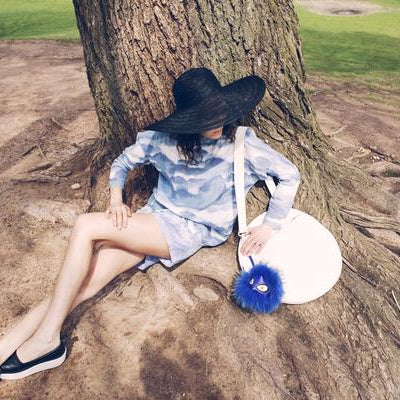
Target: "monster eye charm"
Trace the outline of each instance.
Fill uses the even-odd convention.
[[[268,291],[268,286],[266,285],[258,285],[256,286],[256,290],[258,290],[258,291],[263,293]]]
[[[260,275],[257,281],[254,284],[254,278],[251,278],[250,282],[249,282],[251,285],[253,290],[255,290],[262,294],[266,293],[268,290],[268,286],[265,281],[262,275]]]
[[[266,264],[261,263],[254,266],[248,271],[243,271],[236,279],[233,289],[233,296],[236,303],[242,308],[261,313],[270,313],[276,310],[280,306],[283,293],[283,286],[278,272],[271,268]]]

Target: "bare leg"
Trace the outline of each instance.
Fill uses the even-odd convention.
[[[95,245],[99,249],[92,257],[89,273],[86,277],[86,281],[82,284],[79,292],[70,308],[69,313],[79,304],[96,293],[116,276],[127,269],[137,264],[143,259],[144,255],[132,252],[113,246],[111,242],[101,241]],[[23,343],[32,336],[47,311],[51,301],[51,295],[43,300],[31,310],[14,326],[0,339],[0,365]]]
[[[158,222],[154,216],[149,213],[133,214],[128,220],[127,227],[120,229],[112,225],[111,221],[106,218],[104,213],[95,212],[80,215],[76,220],[72,231],[65,259],[57,280],[53,296],[44,316],[32,336],[18,348],[18,356],[22,362],[26,362],[51,350],[59,344],[59,335],[62,324],[69,311],[89,269],[92,250],[93,241],[102,239],[111,241],[122,248],[142,254],[149,254],[169,258],[168,244],[165,239]]]

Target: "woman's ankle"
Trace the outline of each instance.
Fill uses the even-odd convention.
[[[60,342],[60,331],[55,332],[51,332],[44,330],[38,329],[32,336],[39,341],[44,344],[55,344]]]

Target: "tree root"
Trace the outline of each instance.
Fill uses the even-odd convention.
[[[396,233],[400,234],[400,221],[393,216],[380,216],[368,215],[359,211],[340,206],[340,211],[343,218],[346,222],[350,223],[359,227],[381,229],[391,230],[396,232]]]

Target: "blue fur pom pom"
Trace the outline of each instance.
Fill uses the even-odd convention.
[[[279,307],[284,292],[282,282],[278,272],[267,265],[262,263],[254,266],[248,272],[242,271],[236,279],[233,288],[233,297],[235,302],[244,309],[260,313],[271,313]]]

